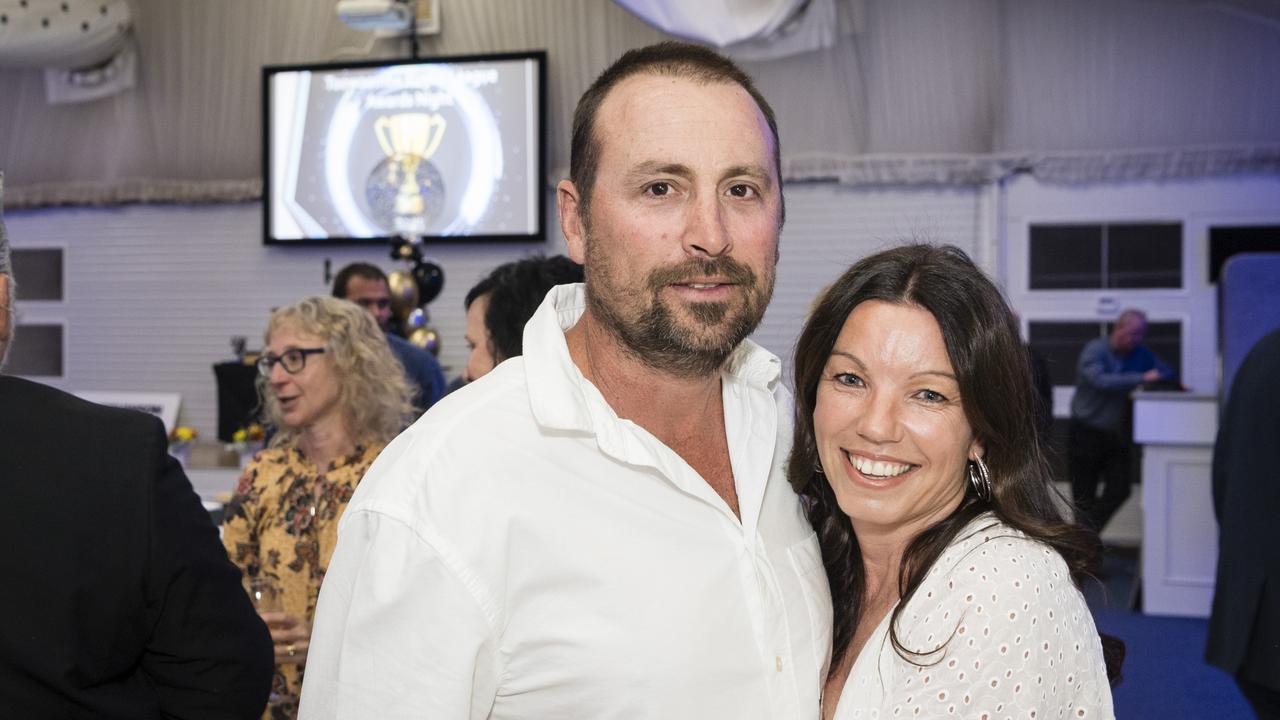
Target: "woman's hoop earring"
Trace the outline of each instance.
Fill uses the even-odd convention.
[[[825,475],[820,459],[815,459],[813,469],[816,474],[821,476]]]
[[[967,469],[968,479],[973,486],[979,498],[985,501],[989,501],[992,496],[992,488],[989,470],[981,458],[977,458],[969,462]]]

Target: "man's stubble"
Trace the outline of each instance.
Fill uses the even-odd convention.
[[[629,288],[619,281],[618,267],[599,247],[600,239],[584,228],[586,251],[585,265],[587,305],[594,317],[616,338],[623,349],[647,366],[677,377],[688,378],[705,377],[718,371],[734,349],[759,326],[772,295],[776,275],[773,265],[769,265],[763,279],[749,267],[729,257],[695,259],[651,271],[638,289]],[[738,287],[738,298],[722,302],[695,302],[684,305],[688,321],[681,321],[677,311],[663,297],[663,290],[671,284],[708,276],[724,277]]]

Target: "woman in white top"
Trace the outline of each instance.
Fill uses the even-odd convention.
[[[796,350],[796,428],[789,480],[803,496],[821,543],[835,607],[833,657],[823,699],[822,718],[1108,718],[1114,716],[1103,646],[1078,585],[1100,549],[1096,536],[1065,521],[1058,510],[1036,422],[1035,396],[1028,360],[1012,315],[997,289],[960,249],[912,244],[882,252],[859,261],[824,294],[803,331]]]

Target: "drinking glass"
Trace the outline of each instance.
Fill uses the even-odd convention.
[[[279,592],[274,584],[267,578],[256,577],[248,579],[247,589],[253,604],[259,614],[267,612],[282,612],[283,608]]]
[[[246,588],[255,609],[260,615],[269,612],[283,612],[283,606],[278,588],[268,578],[260,577],[252,577],[247,580]],[[271,690],[268,697],[268,707],[274,706],[282,700],[282,696],[276,686],[278,678],[273,677]]]

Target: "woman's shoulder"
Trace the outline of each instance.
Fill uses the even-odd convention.
[[[999,611],[1008,627],[1032,620],[1026,612],[1033,608],[1053,614],[1064,613],[1077,617],[1088,612],[1082,595],[1074,583],[1067,563],[1058,552],[1046,544],[1029,537],[988,514],[977,518],[959,533],[931,568],[904,610],[905,625],[931,624],[940,618],[950,622],[959,613],[979,615]]]
[[[939,557],[926,578],[926,582],[949,578],[953,580],[986,582],[996,577],[1050,579],[1071,582],[1070,571],[1064,558],[1052,547],[1004,523],[988,512],[978,517],[961,530]],[[1023,587],[1020,582],[1015,588]]]
[[[1091,614],[1062,557],[1050,547],[986,515],[965,528],[943,553],[902,613],[896,628],[903,647],[920,654],[905,660],[896,653],[884,659],[890,664],[880,669],[895,677],[892,705],[911,711],[924,704],[924,716],[936,716],[950,708],[975,717],[985,712],[1003,715],[1036,707],[1048,718],[1060,711],[1073,718],[1082,711],[1091,716],[1111,717],[1111,705],[1099,639]],[[926,686],[934,688],[929,696],[921,692]]]
[[[363,442],[356,446],[352,453],[338,462],[334,465],[349,465],[363,473],[377,458],[388,442],[371,440]]]
[[[327,467],[323,473],[329,482],[333,483],[353,485],[361,481],[387,444],[375,441],[366,441],[360,443],[347,455],[337,458]]]

